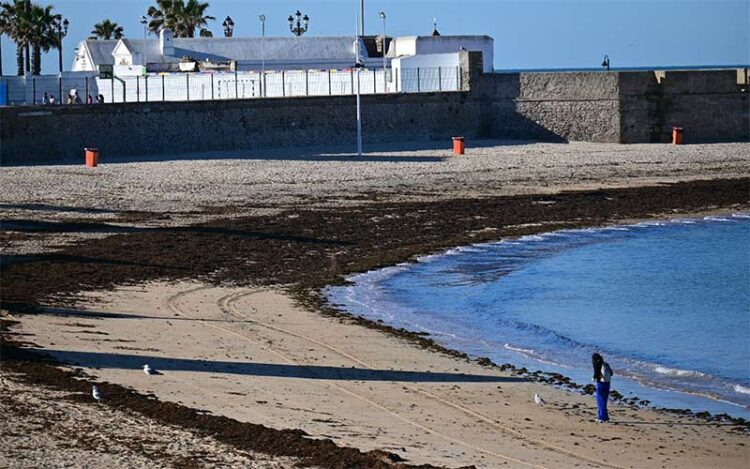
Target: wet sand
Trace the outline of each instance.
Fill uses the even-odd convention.
[[[155,283],[122,288],[110,293],[89,295],[87,305],[76,309],[55,309],[25,319],[19,331],[33,333],[35,343],[58,360],[83,369],[100,381],[117,383],[164,400],[240,420],[278,428],[299,428],[315,438],[329,438],[338,444],[366,450],[384,450],[415,463],[443,466],[511,467],[708,467],[719,461],[726,467],[741,467],[749,452],[741,445],[748,437],[728,432],[727,427],[676,416],[612,406],[612,425],[595,424],[595,399],[563,391],[470,362],[419,348],[407,341],[310,312],[298,307],[278,288],[225,288],[195,283]],[[140,368],[147,363],[163,374],[148,376]],[[532,399],[536,392],[543,396],[547,404],[538,407]]]

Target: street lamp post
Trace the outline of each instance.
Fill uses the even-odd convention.
[[[262,72],[261,85],[261,97],[265,97],[266,90],[265,75],[265,26],[266,16],[262,13],[259,18],[261,25],[262,40],[261,49]]]
[[[299,37],[308,31],[309,24],[310,19],[308,15],[304,15],[302,18],[302,14],[298,9],[293,17],[291,14],[288,18],[290,28],[290,32]],[[295,16],[296,18],[296,28],[295,25]],[[304,26],[302,25],[302,21],[304,21]]]
[[[223,23],[222,24],[225,38],[230,38],[233,36],[233,32],[235,24],[232,19],[231,17],[227,16]]]
[[[61,22],[59,18],[55,21],[54,25],[58,35],[59,64],[59,99],[62,104],[63,97],[63,85],[62,81],[63,67],[63,38],[67,35],[69,27],[69,20],[65,19]]]
[[[144,41],[143,45],[144,61],[144,70],[147,74],[148,70],[147,64],[148,62],[148,57],[147,36],[148,19],[144,14],[140,18],[140,22],[143,26],[143,37]]]
[[[382,40],[383,67],[384,92],[385,91],[387,79],[387,61],[386,54],[387,50],[386,29],[386,16],[385,12],[381,11],[379,15],[382,21],[382,33],[383,31]]]

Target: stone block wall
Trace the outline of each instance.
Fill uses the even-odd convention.
[[[667,72],[659,81],[654,72],[502,73],[482,74],[481,54],[463,52],[461,58],[463,91],[455,92],[362,96],[364,136],[366,143],[441,140],[450,146],[450,137],[527,139],[559,141],[574,140],[629,143],[666,141],[673,125],[684,127],[685,142],[750,140],[748,93],[737,85],[736,71]],[[0,163],[9,164],[81,159],[84,146],[98,146],[104,156],[140,156],[277,147],[305,147],[325,145],[355,145],[356,119],[355,97],[333,96],[190,102],[108,104],[95,106],[21,107],[0,108]]]
[[[620,122],[618,106],[617,74],[612,73],[586,72],[582,73],[508,73],[484,75],[477,88],[471,90],[473,95],[483,103],[491,103],[489,110],[483,114],[483,125],[490,130],[486,133],[493,137],[527,139],[561,140],[618,141]]]
[[[106,156],[140,156],[243,149],[310,146],[355,144],[356,126],[356,103],[353,97],[305,97],[279,99],[140,104],[136,103],[90,106],[30,107],[6,108],[0,110],[0,154],[4,163],[54,161],[82,158],[84,147],[95,146]],[[459,133],[471,138],[477,138],[479,114],[477,103],[467,102],[465,93],[448,93],[363,96],[363,117],[365,142],[445,140],[446,147],[450,147],[450,137]]]
[[[709,71],[667,71],[659,78],[652,72],[619,72],[621,128],[620,143],[666,142],[670,140],[673,127],[683,127],[684,142],[750,141],[750,102],[748,94],[737,84],[737,74],[735,70],[713,70]]]

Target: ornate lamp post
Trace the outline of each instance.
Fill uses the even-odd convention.
[[[261,82],[261,96],[265,97],[266,88],[265,85],[265,25],[266,17],[263,13],[258,17],[261,24],[262,41],[261,48],[262,71]]]
[[[610,60],[608,56],[609,55],[605,55],[601,65],[605,70],[609,71],[610,69]]]
[[[231,17],[227,16],[225,20],[224,20],[222,24],[225,37],[230,38],[233,36],[233,32],[235,24],[231,18]]]
[[[63,97],[63,85],[62,81],[63,65],[63,38],[67,35],[69,27],[69,20],[65,19],[61,22],[58,17],[54,24],[54,27],[58,35],[59,64],[59,97],[60,103],[62,103]]]
[[[302,13],[298,10],[297,10],[293,18],[291,14],[288,18],[290,30],[293,34],[299,37],[308,31],[309,24],[310,19],[307,14],[302,17]],[[295,25],[295,16],[296,18],[296,28]],[[302,21],[304,21],[304,26],[303,28]]]

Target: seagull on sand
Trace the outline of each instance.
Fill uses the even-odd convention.
[[[545,402],[539,394],[535,394],[534,399],[534,400],[537,405],[542,406],[546,403]]]
[[[95,384],[92,389],[92,394],[93,398],[97,401],[101,401],[103,397],[103,395],[99,389]]]
[[[151,367],[150,365],[146,364],[144,365],[143,366],[143,370],[145,374],[149,375],[153,375],[158,374],[156,370]]]

